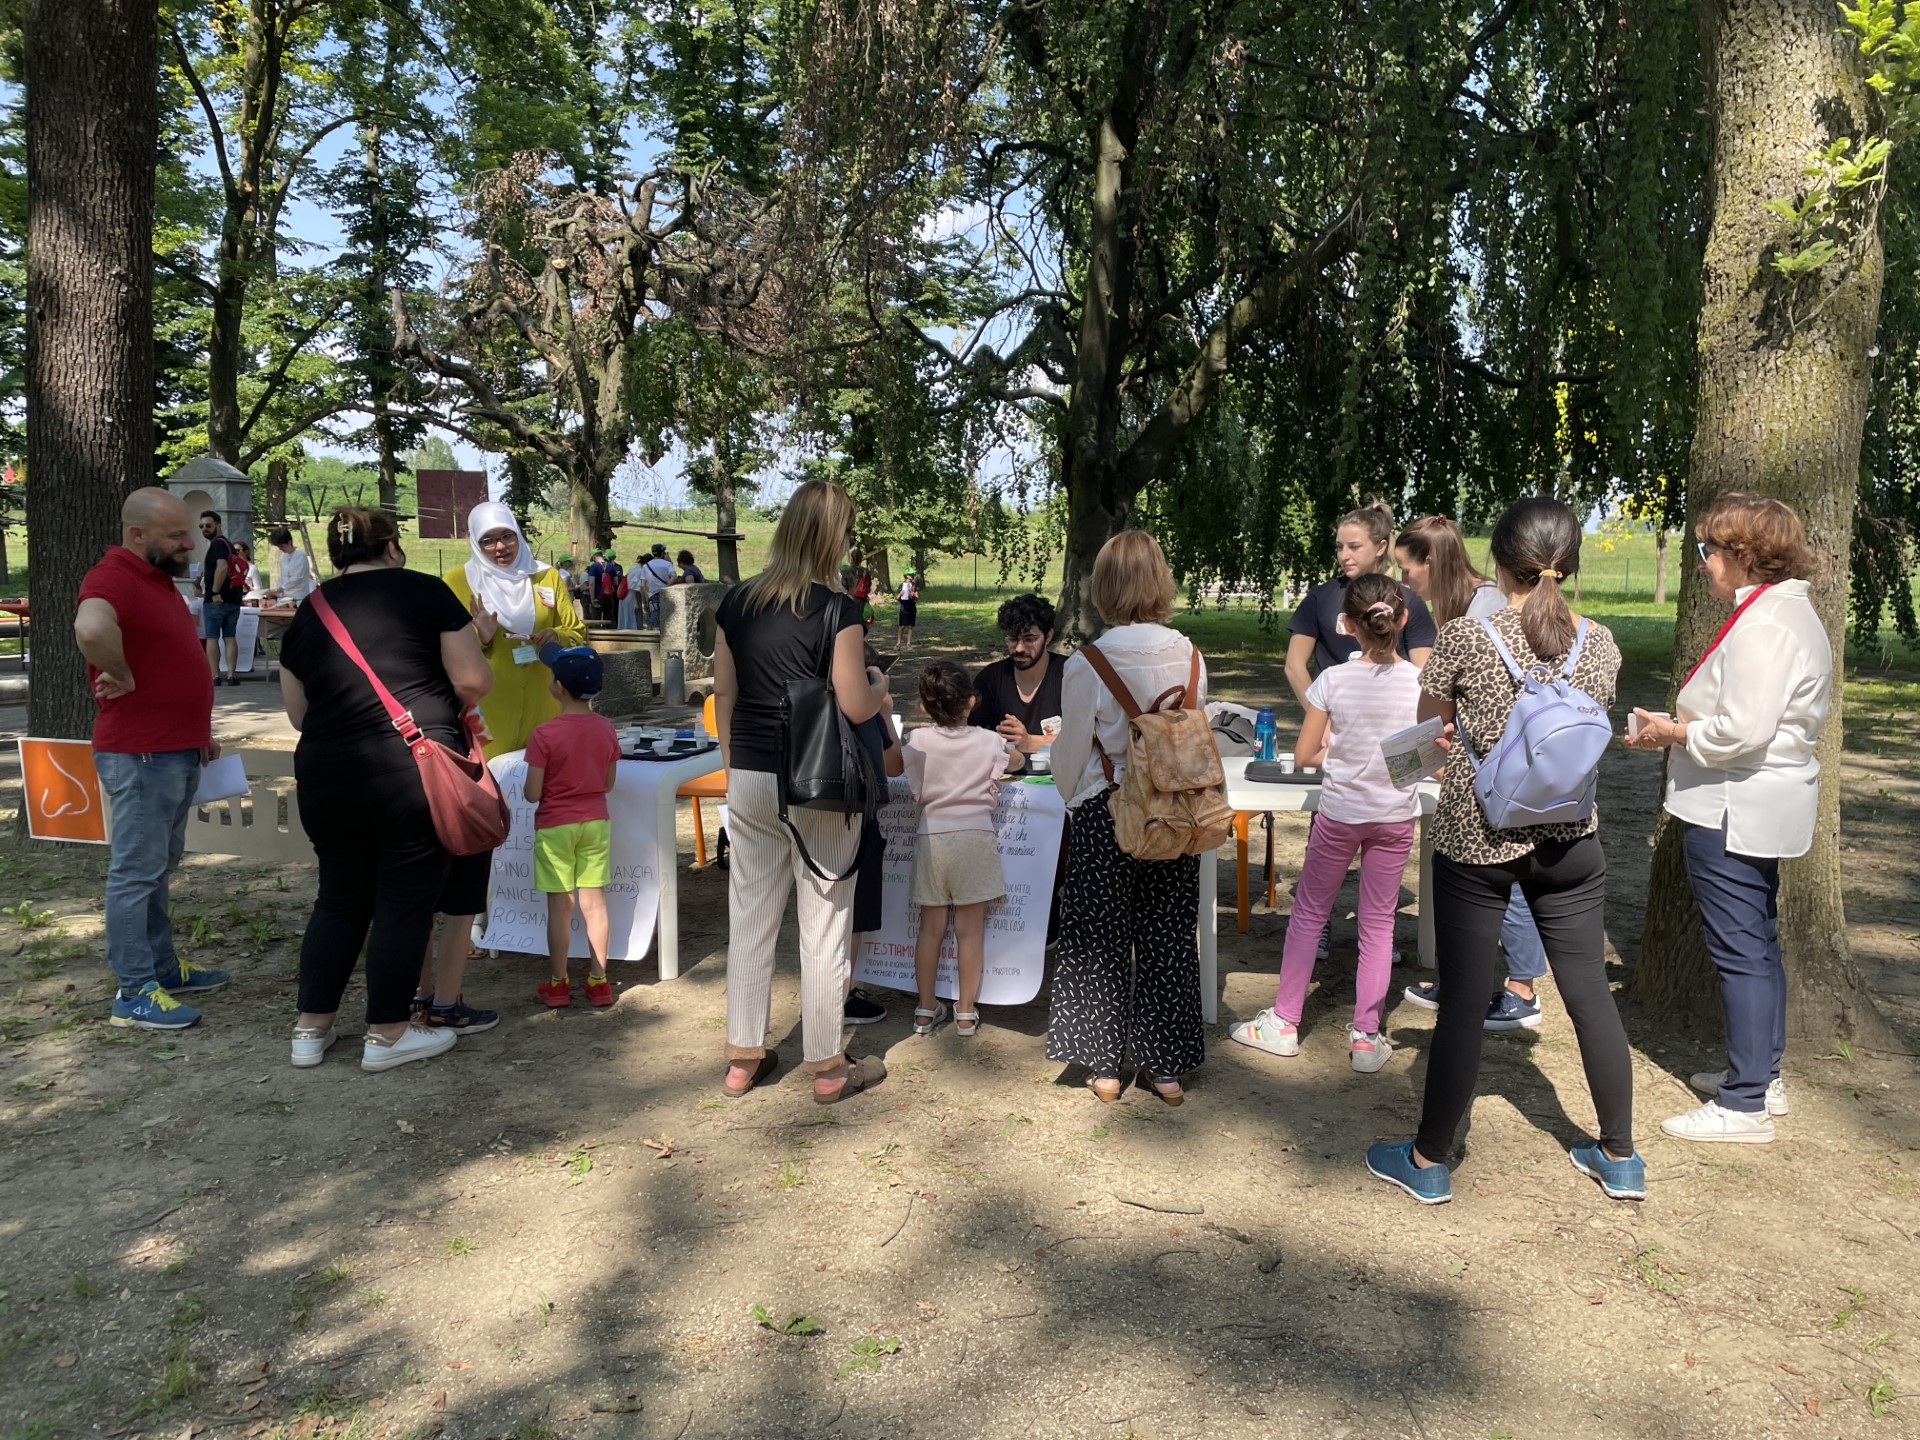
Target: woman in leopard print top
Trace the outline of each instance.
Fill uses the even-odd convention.
[[[1597,834],[1598,814],[1577,822],[1503,830],[1490,827],[1473,790],[1473,771],[1462,745],[1483,757],[1501,736],[1519,690],[1481,622],[1462,617],[1445,626],[1422,674],[1422,716],[1440,716],[1455,727],[1434,828],[1434,908],[1440,993],[1419,1130],[1413,1140],[1370,1148],[1368,1169],[1428,1204],[1452,1198],[1447,1163],[1474,1097],[1499,930],[1512,888],[1517,884],[1531,907],[1560,994],[1572,1021],[1600,1125],[1600,1140],[1573,1147],[1572,1162],[1616,1198],[1643,1198],[1646,1176],[1631,1142],[1632,1076],[1627,1041],[1605,970],[1603,922],[1605,863]],[[1514,504],[1496,525],[1490,548],[1509,607],[1490,620],[1520,665],[1564,666],[1580,623],[1561,595],[1560,582],[1577,571],[1582,532],[1571,508],[1540,496]],[[1572,681],[1606,708],[1612,705],[1621,655],[1611,634],[1590,620]]]

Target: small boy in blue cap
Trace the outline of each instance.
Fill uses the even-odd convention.
[[[567,972],[573,904],[577,896],[591,954],[586,986],[588,1002],[597,1008],[613,1005],[613,993],[605,971],[610,928],[604,890],[610,879],[610,824],[607,795],[614,786],[619,758],[619,741],[612,723],[593,712],[592,701],[603,687],[603,664],[598,654],[585,646],[562,649],[551,659],[550,691],[561,703],[561,714],[534,728],[526,750],[525,796],[536,803],[534,861],[535,888],[548,896],[548,937],[551,978],[537,988],[539,997],[550,1008],[564,1008],[572,1003]]]

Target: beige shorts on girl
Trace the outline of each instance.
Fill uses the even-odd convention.
[[[917,836],[910,893],[913,903],[922,906],[958,906],[997,900],[1005,896],[1004,878],[995,833],[988,831],[960,831]]]

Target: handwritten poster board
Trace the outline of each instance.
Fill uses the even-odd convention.
[[[979,1001],[991,1005],[1018,1005],[1032,999],[1040,987],[1044,972],[1046,928],[1064,827],[1065,801],[1055,786],[1003,782],[994,819],[1007,896],[987,910],[985,940],[985,962]],[[916,992],[913,959],[920,911],[909,900],[918,808],[902,781],[896,780],[879,820],[886,838],[882,928],[863,937],[855,958],[855,983]],[[936,992],[949,1000],[958,992],[955,946],[950,931],[942,948]]]
[[[618,767],[615,789],[609,794],[612,868],[607,897],[610,924],[609,957],[621,960],[640,960],[652,943],[660,899],[656,822],[661,774],[669,767],[625,762]],[[493,857],[491,906],[482,943],[484,948],[539,955],[548,954],[546,896],[535,888],[533,861],[535,804],[524,797],[525,770],[523,750],[496,757],[490,765],[512,812],[512,832]],[[584,958],[589,954],[582,917],[576,905],[572,921],[571,957]]]

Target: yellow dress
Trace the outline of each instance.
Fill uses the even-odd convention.
[[[488,758],[525,748],[534,727],[560,713],[560,705],[548,689],[552,673],[543,663],[515,664],[513,650],[521,643],[501,630],[484,650],[494,676],[493,687],[480,705],[492,738],[485,750]],[[585,640],[585,627],[556,568],[550,568],[531,578],[535,591],[535,630],[551,629],[563,646],[579,645]],[[473,597],[463,565],[449,571],[442,577],[464,604],[471,608]]]

